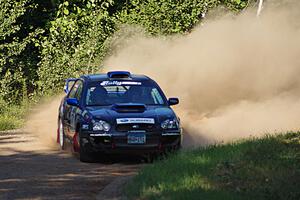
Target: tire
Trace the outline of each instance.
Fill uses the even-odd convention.
[[[60,118],[59,120],[59,142],[61,150],[65,150],[66,144],[65,140],[65,136],[63,126],[62,120]]]
[[[79,157],[80,161],[83,162],[91,163],[95,162],[95,160],[92,153],[87,151],[86,150],[83,146],[82,144],[81,146],[82,143],[80,139]]]

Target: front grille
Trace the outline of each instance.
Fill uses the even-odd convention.
[[[111,137],[107,137],[109,136],[105,137],[90,137],[91,142],[97,145],[100,144],[109,144],[111,141]]]
[[[117,124],[116,130],[120,132],[136,131],[140,130],[145,131],[153,131],[155,129],[155,125],[153,124],[119,124],[118,126]]]

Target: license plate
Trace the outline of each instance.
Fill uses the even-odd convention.
[[[138,133],[133,134],[129,134],[127,137],[128,144],[145,144],[146,142],[146,135],[143,133]]]

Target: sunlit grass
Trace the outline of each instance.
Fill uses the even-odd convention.
[[[15,106],[9,105],[5,105],[0,111],[0,131],[7,130],[17,129],[22,127],[24,125],[25,121],[24,117],[28,107],[26,106],[28,105],[13,105]]]
[[[300,133],[288,133],[283,135],[272,136],[268,135],[263,138],[259,139],[254,138],[229,144],[180,152],[166,159],[147,166],[126,186],[125,192],[130,199],[300,199]]]

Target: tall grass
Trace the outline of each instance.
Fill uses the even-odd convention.
[[[25,122],[25,116],[26,112],[28,109],[28,104],[14,105],[5,104],[0,102],[0,131],[7,130],[17,129],[23,126]]]

